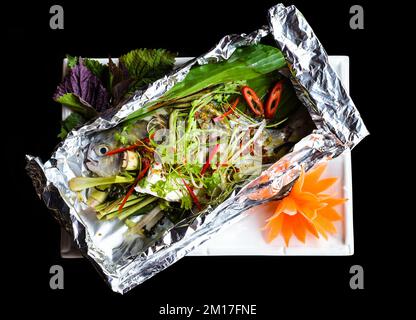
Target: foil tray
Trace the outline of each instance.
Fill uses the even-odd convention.
[[[250,255],[255,256],[298,255],[338,255],[345,256],[354,254],[352,199],[352,184],[351,155],[349,149],[341,155],[328,163],[328,168],[324,175],[339,177],[339,181],[332,187],[331,191],[338,196],[349,199],[347,202],[337,208],[339,213],[343,216],[343,220],[335,224],[338,232],[327,240],[323,238],[317,239],[310,235],[307,236],[305,245],[293,237],[290,247],[285,247],[283,239],[278,238],[269,244],[265,242],[261,230],[265,220],[263,212],[255,212],[229,227],[222,230],[220,234],[192,251],[188,256]],[[329,61],[349,94],[349,56],[329,56]],[[82,257],[69,235],[62,228],[61,235],[61,258],[78,258]],[[181,57],[176,59],[176,66],[184,64],[192,58]],[[63,106],[62,115],[63,120],[70,114],[70,110]],[[63,60],[63,75],[67,69],[67,59]],[[107,59],[98,58],[99,62],[106,63]],[[117,58],[112,60],[117,63]]]

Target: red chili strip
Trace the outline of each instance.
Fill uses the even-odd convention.
[[[118,209],[119,213],[122,210],[128,199],[131,195],[133,193],[134,189],[139,181],[142,179],[147,172],[150,166],[150,162],[147,158],[143,158],[142,162],[143,166],[143,168],[137,176],[133,184],[130,188],[125,196],[122,201]]]
[[[184,179],[182,177],[182,180],[193,201],[197,207],[199,211],[200,210],[202,209],[202,208],[197,197],[190,186],[186,183]]]
[[[124,147],[112,150],[104,154],[107,156],[108,156],[120,153],[126,151],[138,148],[139,147],[144,145],[142,141],[139,140],[138,142],[130,146],[126,147]]]
[[[235,112],[236,106],[237,106],[239,102],[239,98],[237,98],[233,103],[233,104],[228,111],[223,114],[219,116],[214,118],[213,121],[216,122],[221,121],[221,120]],[[238,115],[237,116],[238,118]]]
[[[218,151],[220,146],[220,144],[216,144],[212,151],[211,152],[208,159],[202,168],[200,174],[203,175],[204,175],[205,171],[210,167],[210,164],[215,155]]]
[[[130,146],[126,147],[124,147],[112,150],[104,154],[107,156],[108,156],[124,152],[130,150],[136,149],[140,147],[143,147],[148,150],[152,152],[154,151],[154,149],[148,146],[146,143],[150,143],[150,142],[149,138],[145,138],[144,141],[144,142],[140,140],[134,144]]]
[[[245,85],[242,89],[242,93],[248,105],[255,115],[260,116],[264,115],[264,109],[262,101],[260,99],[256,93],[253,89]]]
[[[269,119],[273,118],[278,108],[280,102],[282,90],[283,90],[283,80],[281,80],[274,86],[270,94],[266,103],[265,110],[265,116],[268,120]]]

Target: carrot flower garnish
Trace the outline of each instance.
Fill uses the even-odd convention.
[[[334,177],[322,179],[320,178],[326,167],[326,164],[322,164],[306,173],[302,169],[299,177],[286,197],[277,201],[272,201],[261,205],[270,215],[264,228],[266,231],[266,239],[269,243],[281,234],[287,247],[293,235],[302,242],[305,243],[306,234],[310,233],[318,238],[322,235],[326,240],[328,237],[327,233],[336,234],[336,229],[333,222],[342,219],[341,215],[336,211],[335,207],[345,202],[347,199],[334,197],[325,193],[324,192],[338,180]]]

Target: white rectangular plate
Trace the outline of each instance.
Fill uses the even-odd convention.
[[[337,233],[327,239],[317,239],[311,235],[307,236],[305,245],[292,236],[289,247],[285,247],[283,240],[279,237],[270,243],[266,242],[261,228],[264,226],[266,215],[262,212],[251,213],[240,221],[227,228],[189,254],[191,256],[230,255],[255,255],[268,256],[291,255],[352,255],[354,251],[352,201],[352,181],[350,152],[348,151],[336,159],[329,161],[327,169],[323,176],[334,176],[339,178],[338,182],[331,188],[332,193],[339,197],[348,198],[347,202],[337,208],[339,213],[343,216],[343,220],[336,223]],[[348,93],[349,90],[349,56],[329,56],[329,62],[341,80]],[[76,258],[81,256],[71,245],[71,239],[62,230],[61,243],[61,257],[66,258]],[[186,62],[191,58],[177,58],[176,62],[177,66]],[[70,113],[64,107],[63,112],[63,119]],[[66,58],[64,64],[64,75],[66,70]],[[97,59],[102,62],[106,62],[106,59]]]

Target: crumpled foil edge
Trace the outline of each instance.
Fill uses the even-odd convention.
[[[337,75],[329,63],[327,53],[302,14],[295,6],[285,7],[281,3],[269,10],[270,31],[285,56],[293,75],[291,79],[299,97],[308,109],[317,127],[322,128],[335,134],[346,147],[352,148],[368,135],[368,131],[364,124],[358,111]]]

